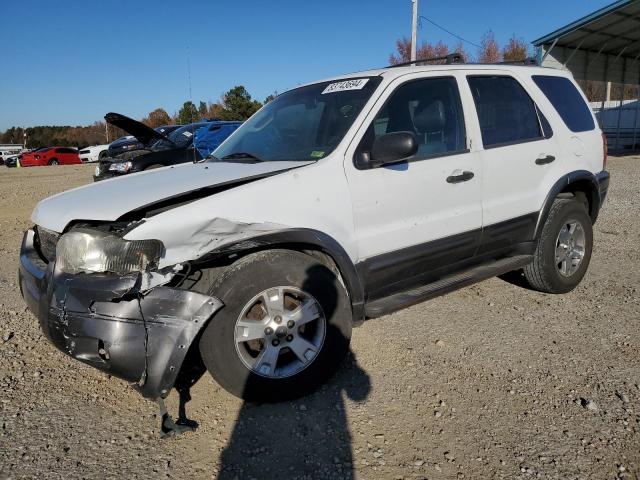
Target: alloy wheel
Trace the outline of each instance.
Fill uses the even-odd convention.
[[[559,273],[565,277],[571,277],[579,268],[585,255],[585,250],[586,238],[584,229],[581,223],[572,219],[565,222],[561,228],[556,241],[555,262]]]
[[[279,286],[262,291],[248,302],[243,308],[236,322],[234,336],[236,350],[241,360],[248,369],[261,376],[274,379],[290,377],[307,368],[316,358],[322,347],[326,332],[326,318],[318,301],[311,295],[295,287]]]

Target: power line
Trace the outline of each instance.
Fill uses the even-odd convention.
[[[477,48],[482,48],[481,46],[475,43],[465,39],[458,35],[450,31],[428,18],[424,16],[419,16],[419,20],[423,19],[440,29],[456,38]]]

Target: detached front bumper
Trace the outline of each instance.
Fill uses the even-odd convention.
[[[162,286],[156,287],[144,295],[139,292],[140,281],[138,273],[122,277],[106,274],[87,274],[71,275],[56,271],[54,262],[45,263],[34,246],[34,231],[30,229],[24,235],[20,257],[19,280],[22,295],[31,311],[35,314],[46,337],[63,352],[87,364],[130,382],[144,397],[155,398],[166,396],[176,381],[190,346],[207,322],[222,306],[222,302],[216,298],[185,290]]]

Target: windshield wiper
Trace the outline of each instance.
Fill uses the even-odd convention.
[[[257,156],[253,154],[246,152],[236,152],[231,154],[230,154],[223,157],[219,160],[226,161],[230,160],[239,161],[246,160],[246,163],[253,163],[262,162],[263,160]]]

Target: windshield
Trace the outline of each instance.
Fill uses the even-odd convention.
[[[204,123],[199,123],[197,124],[192,124],[181,127],[166,135],[169,141],[162,139],[153,144],[152,149],[155,150],[171,149],[176,148],[184,148],[190,145],[193,139],[194,131],[208,124]]]
[[[277,97],[246,122],[225,142],[213,152],[213,161],[245,157],[257,161],[276,161],[317,160],[330,154],[339,143],[381,80],[380,77],[364,77],[332,82],[324,82],[292,90]]]

